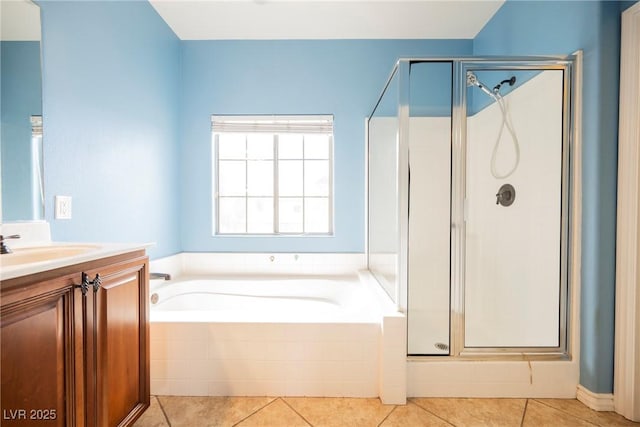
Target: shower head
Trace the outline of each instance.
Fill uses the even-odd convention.
[[[473,72],[469,71],[467,73],[467,86],[473,86],[478,85],[478,81],[476,76]]]
[[[488,95],[495,100],[497,100],[497,95],[493,92],[488,89],[486,85],[479,81],[474,73],[468,70],[467,75],[467,86],[476,86],[479,88]]]

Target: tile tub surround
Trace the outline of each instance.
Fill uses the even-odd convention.
[[[272,395],[295,396],[315,396],[382,397],[386,403],[405,403],[406,383],[404,375],[396,375],[404,363],[405,352],[404,329],[404,316],[396,312],[394,306],[367,272],[360,272],[359,279],[376,301],[369,310],[376,315],[346,321],[328,318],[322,321],[272,321],[255,319],[206,322],[170,320],[151,322],[151,388],[153,394],[190,396],[257,396]],[[284,275],[352,274],[363,267],[365,260],[362,254],[198,254],[184,253],[150,263],[152,272],[170,273],[174,278],[183,275],[208,275],[217,276]],[[153,280],[151,286],[163,286],[165,282]]]
[[[323,253],[210,253],[182,252],[168,257],[152,260],[150,264],[151,271],[168,273],[174,276],[194,275],[263,274],[327,275],[335,275],[350,274],[367,268],[366,255],[361,253],[339,254]]]
[[[197,397],[151,396],[151,406],[136,423],[135,427],[202,426],[306,426],[337,426],[355,425],[363,427],[374,426],[388,427],[397,426],[472,426],[485,425],[508,426],[593,426],[639,426],[614,413],[593,411],[574,399],[460,399],[412,398],[404,405],[384,405],[377,399],[333,398],[249,397]]]
[[[151,322],[151,394],[193,396],[262,396],[269,395],[378,397],[379,336],[381,328],[376,324],[356,324],[334,323],[312,324],[281,323],[178,323]]]

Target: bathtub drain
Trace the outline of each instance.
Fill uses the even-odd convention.
[[[153,293],[150,298],[152,304],[156,304],[158,302],[159,298],[159,297],[157,293]]]

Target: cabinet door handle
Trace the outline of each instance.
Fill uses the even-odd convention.
[[[83,296],[87,296],[86,295],[88,291],[89,284],[88,281],[85,280],[86,275],[83,273],[82,274],[82,283],[79,285],[75,285],[75,288],[80,288]]]
[[[98,273],[93,280],[89,280],[89,276],[85,273],[83,271],[82,276],[82,282],[81,286],[83,295],[85,295],[91,285],[93,288],[94,292],[96,292],[100,289],[102,281]]]

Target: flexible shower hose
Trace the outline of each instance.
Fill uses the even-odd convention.
[[[508,177],[513,174],[519,165],[520,157],[520,151],[518,139],[512,123],[511,118],[504,99],[499,93],[495,93],[495,99],[502,113],[502,123],[494,145],[491,160],[491,172],[494,178],[499,179],[503,179]],[[496,159],[500,144],[500,141],[505,128],[506,127],[511,137],[514,146],[515,156],[515,160],[512,168],[505,174],[499,174],[496,167]]]

